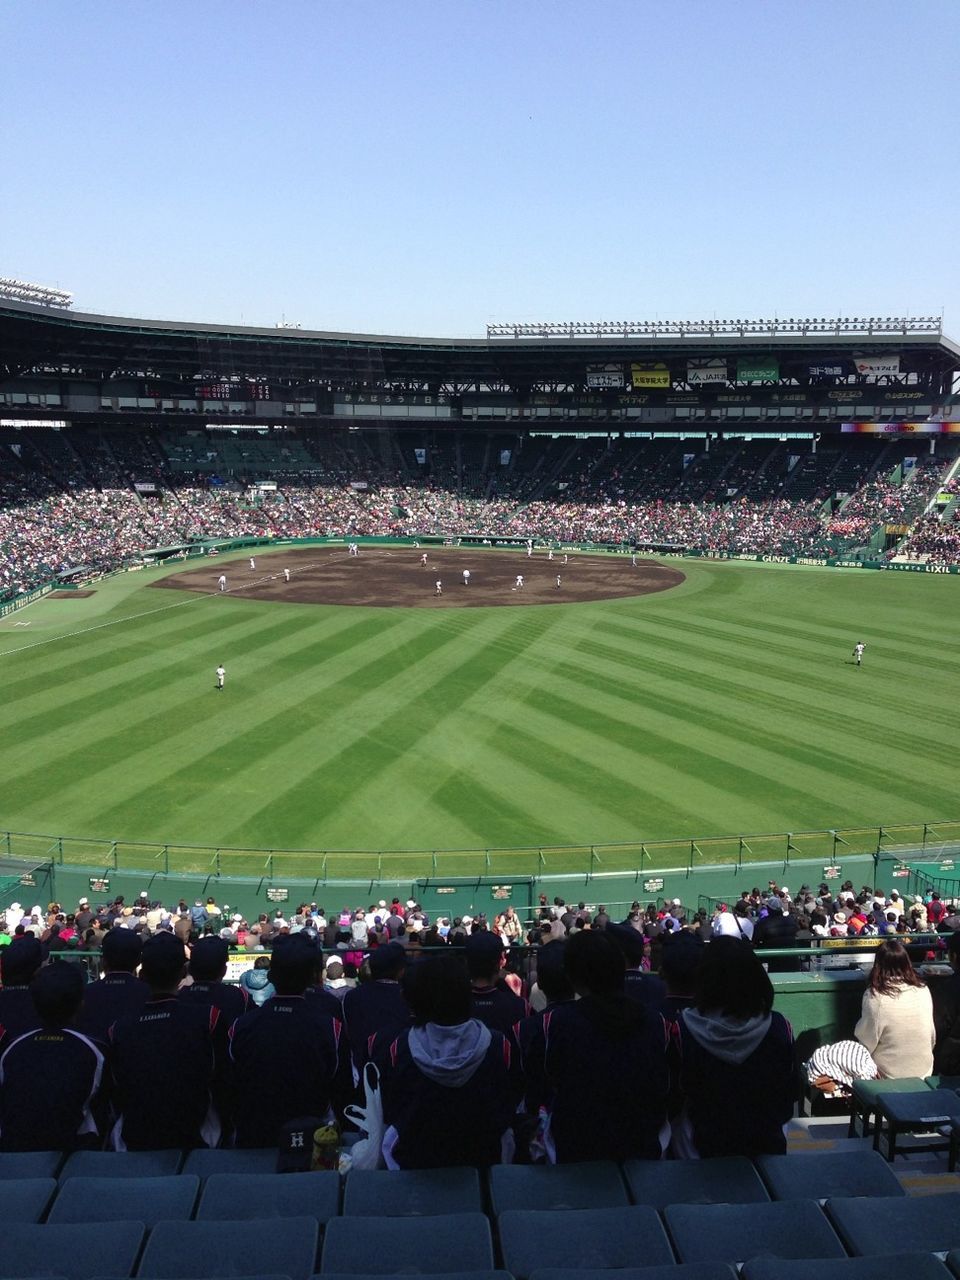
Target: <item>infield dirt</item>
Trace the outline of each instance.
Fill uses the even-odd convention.
[[[565,604],[642,596],[670,589],[684,580],[684,574],[674,567],[638,557],[634,565],[629,556],[572,555],[564,565],[562,553],[549,560],[547,552],[523,553],[449,547],[427,549],[427,564],[420,562],[424,551],[413,547],[360,547],[358,555],[350,555],[346,546],[320,547],[301,546],[270,553],[251,570],[248,557],[228,560],[217,556],[205,558],[202,564],[157,580],[151,586],[217,595],[220,574],[227,578],[226,594],[276,602],[385,607],[451,608]],[[463,570],[469,570],[469,585],[463,579]],[[289,569],[290,581],[284,579],[284,569]],[[443,585],[438,595],[437,580]]]

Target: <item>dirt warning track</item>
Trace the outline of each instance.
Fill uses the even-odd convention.
[[[681,570],[640,557],[580,554],[570,555],[565,565],[562,552],[548,560],[548,552],[539,550],[529,557],[524,553],[453,547],[432,548],[360,546],[358,554],[350,555],[347,545],[323,547],[298,546],[259,557],[251,569],[249,558],[207,557],[202,564],[155,581],[153,587],[219,594],[219,576],[225,576],[227,595],[280,602],[383,607],[450,608],[566,604],[646,595],[672,588],[685,579]]]

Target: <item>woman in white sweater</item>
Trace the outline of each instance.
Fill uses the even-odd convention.
[[[929,990],[915,971],[905,947],[895,940],[888,940],[879,945],[863,999],[861,1015],[854,1032],[856,1038],[871,1054],[883,1078],[926,1077],[932,1073],[935,1035],[931,995]]]

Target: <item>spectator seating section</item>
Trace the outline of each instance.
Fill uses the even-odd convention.
[[[903,1078],[895,1079],[857,1080],[853,1081],[851,1108],[848,1136],[853,1137],[868,1136],[872,1130],[872,1123],[877,1111],[877,1099],[880,1093],[905,1092],[914,1092],[928,1087],[922,1078]]]
[[[545,1210],[611,1208],[626,1206],[630,1203],[620,1170],[614,1162],[598,1162],[564,1165],[503,1165],[491,1167],[489,1179],[492,1212],[496,1215],[511,1209],[526,1210]]]
[[[167,1176],[179,1173],[183,1160],[183,1154],[178,1150],[140,1151],[127,1151],[123,1152],[86,1150],[72,1153],[67,1159],[59,1175],[60,1183],[74,1177],[142,1177]]]
[[[93,1219],[104,1221],[141,1221],[149,1228],[164,1220],[189,1220],[194,1212],[200,1185],[199,1178],[194,1175],[171,1175],[154,1177],[72,1177],[63,1183],[48,1217],[50,1224],[81,1224]]]
[[[773,1200],[812,1199],[822,1200],[834,1196],[905,1196],[904,1189],[887,1162],[875,1151],[845,1151],[841,1152],[820,1152],[778,1156],[759,1156],[756,1162],[760,1174]]]
[[[543,1268],[622,1268],[634,1266],[640,1257],[651,1265],[665,1265],[674,1261],[664,1228],[656,1211],[646,1206],[578,1210],[554,1210],[531,1212],[508,1210],[497,1216],[504,1267],[518,1280],[528,1280],[535,1270]]]
[[[787,1259],[810,1259],[841,1258],[845,1256],[843,1245],[814,1200],[793,1200],[763,1204],[739,1205],[720,1204],[667,1206],[664,1217],[680,1261],[695,1263],[721,1261],[736,1263],[758,1254]],[[866,1199],[858,1202],[867,1205],[872,1211],[878,1200]],[[881,1214],[873,1222],[885,1222]]]
[[[353,1219],[341,1217],[329,1222],[324,1237],[320,1273],[383,1272],[383,1259],[390,1257],[398,1259],[398,1270],[416,1270],[423,1274],[437,1275],[449,1271],[453,1259],[466,1271],[488,1271],[496,1269],[489,1221],[481,1212],[422,1217],[364,1218],[361,1230]]]
[[[182,1171],[186,1174],[195,1174],[203,1180],[213,1174],[229,1173],[236,1174],[269,1174],[276,1171],[277,1161],[277,1152],[271,1149],[205,1149],[193,1150],[187,1154]]]
[[[817,1280],[889,1280],[893,1276],[903,1276],[915,1280],[949,1280],[950,1273],[942,1262],[931,1253],[915,1253],[903,1254],[891,1252],[884,1257],[852,1258],[840,1260],[819,1260],[814,1271],[806,1261],[792,1261],[770,1258],[759,1258],[747,1262],[741,1272],[741,1280],[811,1280],[812,1275]]]
[[[315,1272],[319,1235],[318,1220],[310,1217],[292,1217],[284,1220],[283,1230],[264,1230],[264,1224],[256,1219],[241,1221],[159,1222],[151,1233],[136,1275],[144,1280],[220,1280],[230,1277],[274,1274],[286,1276],[291,1280],[307,1280]]]
[[[481,1212],[483,1207],[480,1179],[477,1169],[463,1167],[431,1170],[358,1170],[350,1172],[345,1181],[343,1208],[343,1216],[381,1216],[385,1217],[434,1216],[456,1213]]]
[[[960,1279],[960,1247],[945,1262],[935,1256],[960,1242],[960,1191],[908,1196],[886,1161],[864,1145],[860,1150],[710,1161],[610,1162],[556,1167],[498,1166],[486,1173],[469,1168],[411,1171],[316,1172],[273,1175],[274,1152],[79,1153],[68,1158],[60,1177],[4,1177],[0,1198],[0,1280],[313,1280],[384,1280],[392,1275],[419,1274],[438,1280],[596,1280],[615,1268],[618,1280],[733,1280],[738,1264],[747,1280],[871,1280],[896,1274],[915,1280],[944,1280],[951,1270]],[[20,1167],[57,1169],[58,1153],[40,1153],[35,1163],[19,1161]],[[183,1163],[191,1172],[163,1173]]]
[[[733,1266],[723,1263],[703,1264],[676,1264],[617,1269],[613,1277],[608,1269],[587,1267],[582,1269],[544,1269],[533,1272],[529,1280],[736,1280],[737,1272]]]
[[[0,1182],[33,1178],[56,1177],[64,1164],[64,1158],[62,1152],[0,1152]]]
[[[910,1198],[832,1198],[826,1202],[826,1211],[850,1253],[863,1256],[883,1256],[888,1262],[893,1239],[898,1251],[947,1251],[954,1246],[960,1232],[960,1193],[949,1192]]]
[[[898,1148],[902,1152],[948,1150],[950,1126],[954,1121],[960,1121],[960,1097],[953,1090],[925,1088],[914,1092],[881,1092],[877,1094],[874,1145],[891,1163],[895,1160]]]
[[[630,1160],[625,1163],[624,1170],[631,1197],[635,1203],[649,1205],[661,1211],[671,1204],[741,1204],[767,1202],[770,1198],[752,1163],[744,1157],[724,1157],[710,1160],[650,1161]]]
[[[240,1206],[253,1206],[256,1218],[272,1218],[311,1217],[323,1224],[338,1215],[340,1202],[340,1176],[334,1170],[286,1174],[274,1177],[253,1173],[232,1173],[212,1174],[206,1180],[196,1217],[201,1221],[228,1221],[236,1218]]]
[[[27,1179],[17,1182],[7,1181],[0,1193],[0,1229],[10,1223],[32,1224],[39,1223],[44,1215],[57,1187],[55,1179],[48,1177]]]
[[[70,1280],[85,1280],[107,1269],[116,1277],[130,1277],[147,1231],[142,1222],[111,1222],[89,1221],[82,1238],[75,1224],[10,1224],[4,1226],[0,1254],[0,1280],[37,1280],[55,1276]],[[80,1247],[83,1237],[90,1243],[89,1249]],[[175,1223],[178,1230],[190,1224]]]

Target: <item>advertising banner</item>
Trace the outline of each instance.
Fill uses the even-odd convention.
[[[889,422],[863,422],[841,423],[841,433],[886,434],[960,434],[960,421],[948,422],[914,422],[893,421]]]
[[[778,381],[779,377],[779,362],[770,358],[742,358],[737,361],[736,381],[745,383]]]
[[[587,366],[586,386],[593,389],[622,389],[624,385],[624,372],[621,366],[613,364]]]
[[[631,368],[631,378],[632,386],[636,389],[669,389],[671,385],[670,373],[666,365],[659,363],[632,363]]]
[[[724,360],[712,360],[710,361],[689,361],[687,368],[687,382],[692,386],[727,383],[727,366]]]
[[[686,469],[695,459],[696,455],[692,453],[685,453],[683,456],[683,469]]]
[[[829,364],[816,364],[808,366],[808,372],[811,377],[836,377],[843,376],[844,372],[844,368],[842,364],[838,363],[831,363]]]
[[[426,461],[426,450],[423,448],[415,448],[414,451],[416,462],[420,465],[425,465]]]
[[[884,356],[882,357],[855,357],[855,369],[858,374],[864,376],[898,376],[900,372],[900,356]]]

